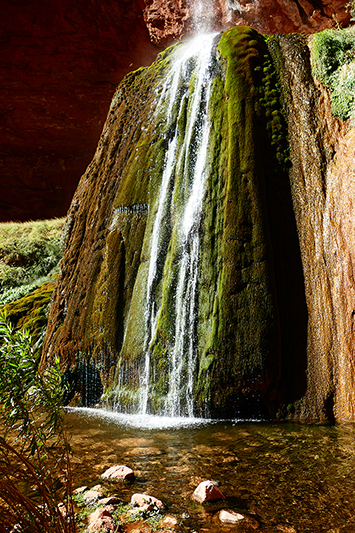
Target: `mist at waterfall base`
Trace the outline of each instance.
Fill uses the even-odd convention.
[[[139,415],[129,416],[96,409],[71,409],[65,416],[72,435],[73,465],[74,478],[93,487],[105,469],[115,464],[125,464],[135,470],[136,478],[132,484],[120,484],[111,488],[122,498],[129,501],[133,493],[145,492],[161,499],[168,507],[167,512],[178,517],[181,522],[181,531],[207,531],[212,533],[233,531],[236,527],[221,524],[218,519],[218,511],[223,508],[251,515],[259,521],[261,533],[285,532],[291,525],[298,533],[355,532],[355,502],[353,496],[355,488],[355,429],[352,425],[336,426],[309,426],[305,425],[215,421],[180,419],[180,425],[172,426],[172,419],[155,417],[147,417],[143,426]],[[227,501],[204,505],[198,505],[191,501],[191,495],[201,480],[216,480]]]

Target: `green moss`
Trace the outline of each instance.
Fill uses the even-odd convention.
[[[13,222],[0,224],[0,307],[6,309],[9,318],[16,329],[26,329],[30,333],[37,355],[40,353],[46,329],[50,303],[55,284],[54,280],[59,270],[59,262],[62,256],[62,249],[61,240],[65,219],[55,219],[42,221],[32,221],[24,223],[17,223]]]
[[[8,304],[3,308],[6,312],[9,319],[15,328],[21,330],[26,329],[31,336],[32,343],[35,347],[38,354],[42,345],[47,324],[49,308],[55,285],[53,281],[42,285],[29,294],[18,300]]]
[[[200,353],[197,403],[202,412],[206,401],[211,410],[238,411],[248,401],[248,395],[262,394],[262,388],[267,389],[273,380],[277,380],[278,369],[277,327],[275,316],[272,283],[269,276],[268,223],[264,209],[265,181],[270,173],[282,171],[287,144],[274,68],[263,38],[250,28],[238,27],[223,33],[218,48],[226,65],[226,74],[213,83],[211,114],[213,127],[210,145],[214,155],[211,165],[211,177],[206,195],[202,232],[198,335]],[[281,130],[283,134],[282,144],[276,136]],[[255,375],[263,375],[263,379],[255,379]],[[224,376],[223,385],[219,379]]]

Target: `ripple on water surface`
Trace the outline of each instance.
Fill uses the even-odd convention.
[[[270,533],[280,531],[279,526],[293,526],[298,533],[355,533],[355,429],[352,425],[334,427],[263,423],[214,421],[201,419],[172,419],[161,417],[131,416],[94,409],[70,409],[66,416],[72,435],[73,463],[74,475],[78,482],[95,483],[102,472],[114,464],[126,464],[135,470],[137,480],[131,485],[120,485],[118,491],[128,501],[134,492],[147,492],[165,501],[169,507],[169,513],[183,516],[182,531],[214,532],[232,531],[231,526],[223,526],[217,522],[217,512],[222,508],[232,509],[254,516],[260,523],[260,532]],[[191,495],[199,482],[206,479],[217,480],[227,501],[203,507],[192,502]]]

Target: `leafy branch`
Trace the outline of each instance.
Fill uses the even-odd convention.
[[[22,531],[72,533],[76,531],[71,493],[72,483],[70,463],[70,451],[63,421],[61,377],[59,359],[55,362],[54,366],[41,376],[38,371],[38,361],[34,355],[29,334],[25,331],[14,331],[4,312],[0,316],[0,426],[4,435],[0,438],[0,510],[6,517],[6,525],[17,526]],[[0,524],[0,533],[10,530]]]

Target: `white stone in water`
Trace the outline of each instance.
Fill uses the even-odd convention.
[[[76,488],[73,492],[73,494],[77,495],[82,493],[86,491],[89,488],[86,486],[87,485]]]
[[[133,470],[126,466],[122,465],[117,465],[112,467],[111,467],[104,472],[101,476],[102,478],[117,481],[122,480],[131,479],[135,476]]]
[[[147,505],[151,505],[156,507],[159,509],[164,509],[164,504],[158,499],[152,496],[145,494],[137,493],[132,495],[131,499],[131,503],[133,503],[137,505],[141,508],[145,507]]]
[[[164,517],[161,523],[161,527],[168,528],[174,528],[178,526],[178,519],[172,516],[168,515]]]
[[[99,500],[99,504],[102,505],[111,505],[115,504],[122,503],[122,500],[116,496],[108,496],[110,497],[103,498]]]
[[[102,492],[104,491],[104,489],[102,485],[98,484],[99,485],[95,485],[94,488],[93,486],[91,490]]]
[[[239,523],[244,520],[245,522],[245,516],[241,514],[233,511],[221,510],[219,514],[219,518],[221,522],[226,523],[234,524]]]
[[[194,492],[192,498],[199,503],[204,503],[209,501],[220,500],[225,500],[225,497],[214,482],[210,480],[205,481],[200,483]]]
[[[95,501],[103,497],[103,493],[100,491],[94,490],[90,490],[84,494],[83,498],[87,504]]]
[[[254,529],[258,529],[260,525],[257,520],[253,518],[231,510],[221,510],[219,514],[219,518],[222,523],[239,525],[247,526],[248,530],[251,528]]]

